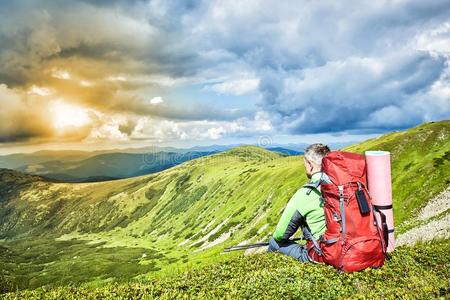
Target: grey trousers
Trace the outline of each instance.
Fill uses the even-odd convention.
[[[303,245],[298,244],[292,241],[281,242],[277,242],[273,237],[269,240],[269,245],[268,252],[279,252],[286,255],[290,256],[302,262],[311,262],[311,260],[308,255],[307,252],[306,247]]]

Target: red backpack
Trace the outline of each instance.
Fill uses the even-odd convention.
[[[381,267],[385,260],[386,247],[382,233],[377,225],[369,195],[367,190],[366,165],[365,156],[347,152],[333,151],[322,159],[322,171],[327,174],[332,183],[328,184],[321,183],[321,191],[324,202],[324,207],[327,229],[319,242],[323,261],[345,272],[359,271],[369,267]]]

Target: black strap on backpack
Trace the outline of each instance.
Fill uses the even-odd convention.
[[[374,209],[380,214],[381,222],[381,226],[383,233],[383,238],[387,249],[389,241],[389,233],[393,232],[393,230],[389,230],[386,219],[386,215],[381,210],[392,209],[392,205],[383,205],[385,206],[377,205],[373,205]]]

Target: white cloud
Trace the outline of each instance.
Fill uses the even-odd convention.
[[[86,80],[81,80],[80,83],[81,86],[86,87],[91,87],[95,85],[93,82]]]
[[[205,120],[199,121],[176,121],[156,119],[147,117],[140,117],[135,128],[130,136],[130,139],[164,142],[182,140],[198,141],[209,140],[216,140],[238,134],[246,135],[255,133],[264,133],[271,129],[270,124],[262,112],[254,119],[242,118],[232,121],[209,121]]]
[[[159,96],[152,98],[149,102],[151,103],[149,104],[155,105],[159,104],[163,102],[163,98]]]
[[[60,79],[67,80],[71,78],[71,76],[69,72],[65,70],[59,69],[56,69],[52,70],[52,77]]]
[[[125,82],[129,80],[124,76],[120,75],[115,75],[113,76],[108,76],[106,79],[106,80],[116,82],[114,81]]]
[[[29,94],[33,94],[41,96],[46,96],[51,95],[54,91],[50,88],[33,85],[29,90],[28,92]]]
[[[271,119],[269,114],[268,113],[263,111],[260,111],[256,113],[254,120],[254,129],[255,127],[257,131],[269,131],[273,129],[273,127],[270,119]]]
[[[123,133],[119,130],[119,128],[118,124],[111,123],[107,123],[93,129],[90,133],[88,137],[86,137],[84,141],[89,143],[90,142],[97,142],[106,141],[110,142],[115,141],[115,142],[126,141],[128,140],[128,137]]]
[[[226,132],[225,128],[221,127],[214,127],[207,130],[207,135],[208,139],[215,140],[223,137],[223,136]]]
[[[259,79],[241,79],[239,80],[233,80],[227,81],[209,86],[208,88],[221,94],[227,94],[232,95],[239,96],[254,92],[258,90],[259,83]]]
[[[443,54],[450,55],[450,21],[440,25],[436,28],[426,31],[416,36],[412,42],[411,46],[419,50],[426,51]]]

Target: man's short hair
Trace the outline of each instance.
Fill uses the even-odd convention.
[[[304,157],[310,162],[318,166],[321,166],[322,160],[330,151],[329,147],[326,145],[319,143],[315,143],[317,144],[312,144],[308,146],[305,150]]]

